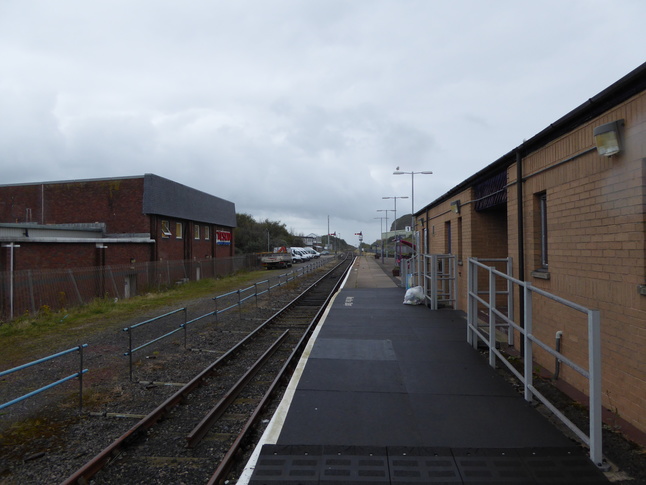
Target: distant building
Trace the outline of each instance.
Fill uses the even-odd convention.
[[[10,244],[20,245],[20,249],[14,249],[13,270],[78,267],[112,264],[125,264],[138,261],[184,260],[225,257],[234,255],[233,229],[236,225],[235,207],[233,203],[152,174],[132,177],[0,185],[0,271],[9,270]]]
[[[320,247],[321,245],[321,237],[313,233],[310,234],[302,237],[303,244],[308,247]]]
[[[152,174],[132,177],[0,185],[0,315],[11,318],[24,312],[37,313],[42,308],[58,309],[90,301],[96,297],[127,298],[148,289],[232,272],[235,266],[233,229],[236,225],[235,207],[233,203]]]

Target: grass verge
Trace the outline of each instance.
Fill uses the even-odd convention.
[[[179,306],[188,300],[212,297],[247,286],[268,276],[266,271],[239,272],[221,279],[204,279],[174,287],[164,291],[136,296],[127,300],[97,299],[87,305],[53,312],[44,307],[37,316],[28,315],[0,324],[0,347],[4,350],[0,355],[0,369],[5,369],[17,362],[26,362],[38,351],[37,359],[47,354],[47,349],[55,345],[54,351],[61,351],[65,345],[73,346],[85,343],[79,341],[90,333],[100,331],[110,327],[120,321],[127,321],[137,316],[168,307]]]

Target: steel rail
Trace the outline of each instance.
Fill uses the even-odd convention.
[[[286,330],[269,348],[227,392],[221,399],[205,416],[186,437],[188,447],[192,448],[202,440],[212,426],[224,413],[229,406],[234,402],[248,383],[258,372],[266,362],[278,349],[287,337],[290,330]]]
[[[83,485],[120,453],[121,449],[136,438],[140,433],[148,429],[169,413],[171,409],[184,400],[186,396],[202,384],[204,380],[214,372],[216,368],[223,364],[231,358],[252,338],[264,328],[267,322],[265,322],[197,375],[188,383],[171,396],[135,425],[76,472],[63,482],[63,485],[73,484],[77,483]]]
[[[261,418],[263,411],[277,392],[280,383],[296,365],[298,360],[302,354],[315,328],[333,296],[339,289],[344,279],[345,274],[352,268],[352,261],[334,286],[310,323],[306,331],[301,338],[289,357],[268,389],[252,414],[243,427],[241,431],[221,461],[208,483],[208,485],[221,485],[226,483],[226,478],[235,464],[236,458],[243,446],[245,440]],[[332,271],[343,264],[345,260],[335,267]],[[312,287],[322,280],[322,279],[315,283]]]
[[[86,485],[92,477],[111,462],[115,458],[120,455],[122,449],[137,438],[140,434],[154,425],[170,412],[175,406],[184,400],[193,390],[201,385],[205,378],[214,372],[216,368],[223,364],[239,351],[246,343],[275,319],[292,308],[307,292],[344,263],[344,259],[322,277],[310,286],[229,350],[206,368],[183,387],[167,399],[144,418],[127,431],[82,467],[65,480],[61,485]]]

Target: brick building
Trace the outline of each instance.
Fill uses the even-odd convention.
[[[135,267],[146,262],[193,261],[216,260],[234,256],[233,230],[236,225],[235,205],[228,201],[152,174],[132,177],[0,185],[0,273],[3,277],[0,294],[4,303],[16,285],[6,282],[23,270],[55,270],[96,267],[100,268]],[[134,293],[138,281],[142,282],[142,276],[126,276],[127,296]],[[195,279],[194,271],[200,271],[199,267],[185,269],[177,276],[167,278]],[[123,280],[114,285],[113,296],[123,296]],[[104,285],[98,285],[98,295],[104,295]],[[40,305],[31,304],[36,312]]]
[[[457,256],[457,309],[467,310],[467,262],[469,258],[512,258],[513,277],[588,308],[601,310],[602,402],[611,417],[621,418],[640,433],[646,433],[646,70],[644,64],[519,146],[415,213],[416,230],[420,231],[423,251],[429,254],[452,254]],[[533,302],[535,334],[553,343],[556,332],[562,332],[563,354],[577,362],[587,364],[587,328],[566,312],[556,311],[544,299]],[[573,393],[586,392],[587,385],[579,374],[564,369],[559,377]],[[612,154],[597,148],[596,142],[612,129],[618,133],[620,152]],[[536,361],[551,372],[555,369],[555,358],[539,350],[533,355]],[[514,295],[516,317],[520,318],[520,294]]]
[[[233,203],[152,174],[132,177],[4,185],[0,185],[0,236],[4,245],[13,242],[22,246],[14,255],[14,269],[77,267],[101,264],[125,264],[133,261],[188,260],[196,258],[214,258],[232,256],[234,252],[233,229],[236,225],[235,207]],[[0,263],[0,271],[6,270],[8,248],[4,246]]]

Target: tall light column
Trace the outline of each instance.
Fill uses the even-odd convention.
[[[433,171],[421,171],[417,172],[413,171],[409,172],[399,171],[395,171],[392,175],[398,175],[411,174],[411,229],[414,233],[414,174],[433,174]]]
[[[396,170],[392,175],[398,175],[411,174],[411,230],[415,235],[414,214],[414,174],[432,174],[432,171],[424,171],[414,172],[416,171],[407,172]],[[415,238],[413,242],[412,254],[414,259],[416,256],[417,248],[419,238]],[[417,264],[418,268],[417,272],[418,286],[420,281],[421,265],[421,258],[417,257]],[[412,261],[414,264],[414,260]]]
[[[386,233],[390,232],[389,231],[388,221],[388,217],[387,213],[392,210],[377,210],[377,212],[386,212],[386,218],[385,216],[386,222]],[[383,262],[383,259],[382,260]]]
[[[396,213],[396,200],[399,199],[408,199],[408,196],[394,196],[392,197],[382,197],[382,199],[394,199],[394,214],[395,224],[397,220]],[[397,226],[395,226],[395,230],[397,230]]]
[[[384,218],[382,217],[377,217],[373,219],[379,219],[380,221],[380,237],[382,245],[381,251],[382,263],[383,265],[384,261],[384,250],[383,231],[383,222]]]
[[[382,199],[394,199],[394,214],[395,228],[395,232],[397,232],[397,224],[396,207],[396,203],[397,199],[408,199],[408,196],[394,196],[390,197],[382,197]],[[401,254],[399,247],[399,236],[396,235],[395,252],[395,258],[397,259]]]

